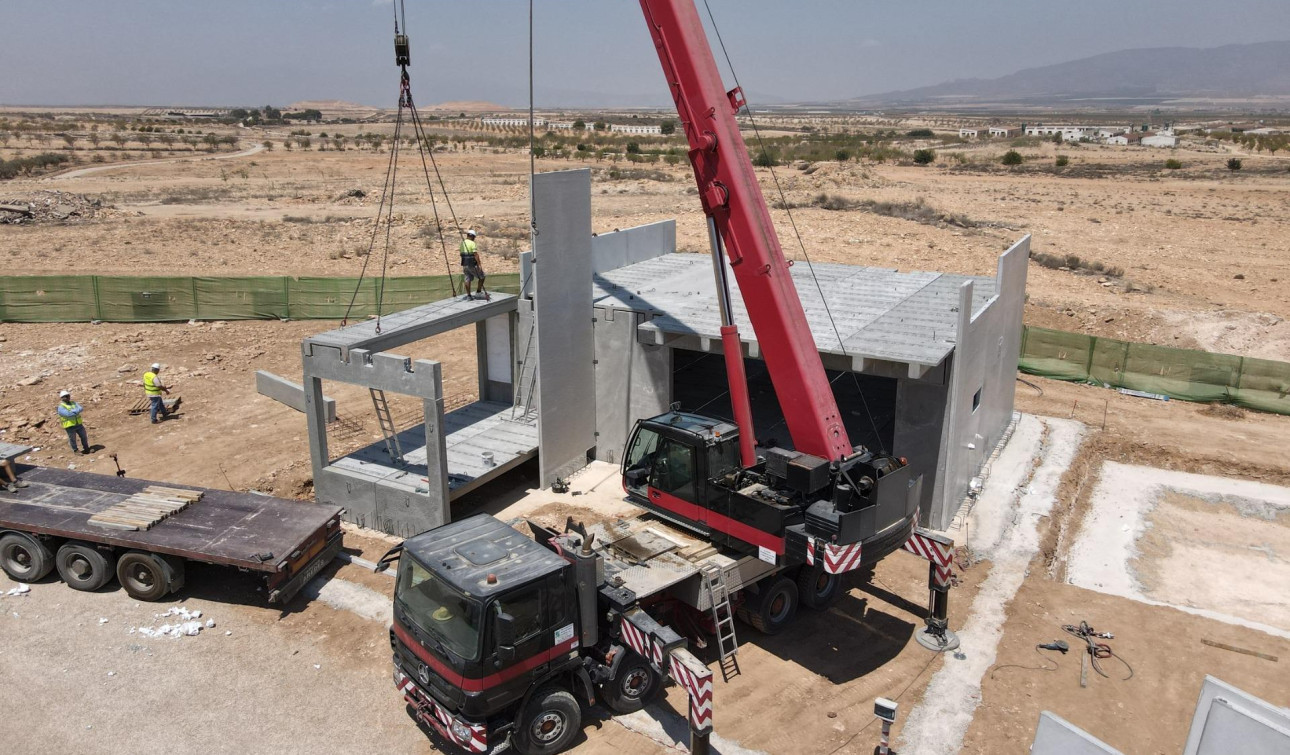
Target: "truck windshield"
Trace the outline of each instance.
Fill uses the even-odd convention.
[[[404,608],[409,619],[425,632],[435,638],[455,654],[467,660],[476,660],[479,655],[479,638],[481,622],[480,605],[453,589],[405,552],[400,560],[399,575],[395,598]]]

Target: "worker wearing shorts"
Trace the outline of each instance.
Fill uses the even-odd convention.
[[[461,264],[463,272],[465,293],[464,300],[481,299],[487,300],[490,298],[484,287],[486,275],[479,262],[478,249],[476,242],[476,232],[471,229],[466,232],[466,238],[462,241],[460,249]],[[471,281],[477,281],[477,295],[472,295],[471,288]]]

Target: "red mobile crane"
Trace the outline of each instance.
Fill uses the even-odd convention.
[[[623,484],[630,498],[689,533],[640,519],[584,528],[569,523],[563,534],[529,522],[536,540],[484,513],[411,537],[381,559],[381,568],[399,560],[391,633],[395,683],[417,722],[466,752],[497,752],[512,746],[524,755],[547,755],[568,748],[581,728],[582,705],[599,701],[620,714],[644,708],[668,676],[688,691],[692,752],[706,753],[712,724],[712,673],[657,616],[689,619],[708,611],[725,673],[736,648],[731,609],[763,632],[778,633],[793,618],[798,602],[822,609],[841,594],[839,574],[870,564],[902,546],[931,561],[932,609],[923,643],[940,650],[955,646],[944,622],[950,563],[948,542],[915,530],[918,486],[904,460],[851,446],[734,115],[744,103],[739,89],[725,92],[693,0],[640,0],[683,126],[709,229],[722,317],[721,331],[736,424],[676,411],[637,422],[623,459]],[[733,322],[724,258],[726,248],[796,448],[756,450],[739,333]],[[407,38],[395,41],[406,61]]]

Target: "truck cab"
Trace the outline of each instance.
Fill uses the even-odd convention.
[[[430,531],[404,541],[399,559],[391,633],[396,685],[400,687],[416,717],[451,742],[471,752],[487,752],[490,743],[516,726],[515,709],[529,699],[535,687],[548,680],[563,680],[580,662],[572,564],[489,515],[481,514]],[[578,725],[565,710],[565,717],[553,714],[526,737],[532,745],[559,739]]]

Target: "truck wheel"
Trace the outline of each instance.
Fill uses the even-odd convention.
[[[115,560],[112,556],[84,543],[68,542],[61,546],[57,552],[55,560],[59,575],[68,586],[81,591],[95,591],[109,583],[115,574]]]
[[[132,598],[149,602],[161,600],[169,593],[182,587],[184,579],[182,561],[169,559],[160,555],[138,551],[131,551],[119,557],[116,572],[121,585]]]
[[[796,583],[802,604],[809,608],[817,610],[825,610],[836,602],[843,593],[841,576],[825,572],[823,566],[817,563],[813,566],[802,566],[797,576]]]
[[[791,621],[797,610],[799,596],[796,582],[784,576],[778,576],[739,611],[741,618],[763,634],[776,635],[783,631]]]
[[[601,686],[601,695],[607,706],[617,713],[624,714],[639,711],[649,703],[660,688],[660,677],[644,658],[631,651],[620,665],[618,673],[615,678]]]
[[[581,710],[577,701],[571,693],[557,687],[546,687],[535,692],[526,707],[515,735],[517,750],[521,755],[553,755],[568,747],[581,729]]]
[[[0,567],[9,577],[18,582],[35,582],[45,577],[54,566],[54,558],[47,546],[37,539],[23,533],[11,532],[0,537]]]

